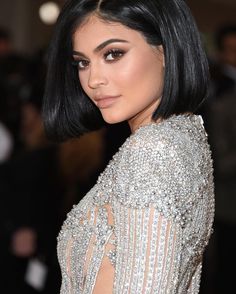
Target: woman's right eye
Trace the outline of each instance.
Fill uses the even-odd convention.
[[[74,60],[72,64],[78,68],[78,70],[82,70],[87,68],[89,64],[89,61],[85,60]]]

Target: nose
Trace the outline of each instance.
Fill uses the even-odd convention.
[[[105,74],[103,70],[98,66],[92,66],[91,64],[90,69],[90,70],[88,82],[88,86],[93,89],[95,89],[103,85],[106,85],[108,83],[108,79],[107,79]]]

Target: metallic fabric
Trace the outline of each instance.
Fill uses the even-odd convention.
[[[58,256],[62,272],[61,294],[92,294],[101,265],[104,259],[108,257],[114,269],[113,294],[129,293],[136,294],[199,293],[199,287],[203,252],[211,235],[214,212],[214,196],[213,173],[211,154],[201,116],[191,114],[174,115],[158,124],[154,123],[138,128],[123,144],[98,179],[97,183],[79,203],[73,207],[66,220],[58,237]]]

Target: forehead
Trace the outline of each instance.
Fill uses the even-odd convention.
[[[131,43],[140,42],[144,42],[145,40],[143,36],[140,32],[133,30],[125,26],[120,23],[114,22],[109,22],[101,19],[96,16],[91,16],[85,20],[76,30],[73,36],[73,41],[74,49],[79,48],[85,48],[90,45],[96,46],[105,41],[109,39],[117,38],[126,40]]]

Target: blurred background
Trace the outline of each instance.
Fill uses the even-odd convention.
[[[46,66],[46,53],[58,14],[65,1],[27,0],[0,0],[0,193],[1,197],[0,216],[0,275],[1,293],[7,294],[20,293],[39,293],[50,294],[59,293],[60,283],[60,273],[56,255],[56,237],[66,214],[94,184],[98,175],[118,148],[130,133],[126,123],[108,127],[62,144],[56,144],[48,141],[44,132],[41,114],[41,108],[44,89]],[[236,293],[235,277],[236,251],[236,0],[187,0],[197,22],[209,60],[211,75],[211,95],[198,112],[203,116],[208,134],[214,160],[216,200],[216,214],[213,234],[205,255],[200,294]]]

